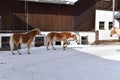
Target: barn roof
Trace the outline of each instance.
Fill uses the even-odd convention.
[[[48,3],[61,4],[74,5],[74,3],[78,1],[79,0],[18,0],[21,1],[28,1],[37,2]]]

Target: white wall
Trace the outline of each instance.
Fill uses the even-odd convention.
[[[0,48],[2,48],[2,37],[9,37],[13,34],[11,33],[0,33]],[[28,46],[25,44],[21,44],[21,48],[24,48]],[[35,46],[35,39],[34,39],[31,45],[31,46]],[[38,35],[35,37],[39,36],[44,37],[46,35]],[[9,42],[8,41],[8,43],[9,43]],[[45,43],[44,42],[44,44],[45,44]]]
[[[2,46],[2,42],[1,44],[2,40],[1,38],[3,37],[1,36],[8,37],[12,35],[11,33],[0,33],[0,49]]]
[[[88,44],[92,44],[95,40],[95,32],[87,32],[80,31],[76,32],[71,32],[77,34],[78,36],[77,35],[78,40],[80,43],[81,45],[81,37],[84,36],[88,36]],[[72,40],[70,45],[74,45],[75,43],[75,45],[77,44],[73,41]],[[42,34],[46,35],[50,32],[42,32]],[[63,43],[62,42],[62,44],[63,44]]]
[[[112,37],[110,37],[109,22],[112,22],[113,20],[113,12],[111,11],[97,10],[96,9],[95,22],[95,30],[98,30],[99,32],[99,40],[108,40],[117,39],[119,38],[115,35]],[[81,40],[82,36],[88,36],[88,44],[92,44],[95,40],[95,32],[87,32],[79,31],[81,32],[75,32],[79,35],[78,38],[79,42],[80,40],[80,44],[81,44]],[[99,30],[99,23],[100,21],[104,21],[105,23],[105,30]],[[8,33],[0,33],[0,49],[1,47],[1,37],[4,36],[11,36],[11,32],[10,34]],[[44,35],[41,36],[45,36],[50,32],[52,31],[46,32],[42,32],[44,31],[40,32]],[[118,27],[119,27],[119,23],[116,19],[115,21],[115,26]],[[33,40],[32,46],[34,46],[34,42]],[[115,12],[116,15],[118,12]],[[43,41],[46,42],[46,41],[47,40]],[[47,44],[45,43],[44,43],[45,45]],[[72,44],[74,44],[73,42]],[[23,46],[24,48],[24,45]]]
[[[88,44],[92,44],[95,40],[95,32],[79,32],[80,38],[80,45],[81,43],[82,39],[81,41],[82,36],[88,36]]]
[[[88,42],[89,44],[93,43],[95,41],[95,33],[94,32],[76,32],[76,34],[78,34],[77,38],[78,37],[78,39],[80,42],[81,43],[81,38],[82,36],[88,36]],[[4,37],[10,37],[12,35],[12,33],[0,33],[0,49],[2,47],[2,43],[1,43],[2,42],[2,38],[4,36]],[[49,32],[41,32],[42,35],[38,35],[42,37],[46,37],[46,36]],[[70,45],[77,45],[77,43],[75,41],[72,41],[70,40]],[[21,48],[26,48],[26,44],[23,44],[21,45]],[[35,45],[35,39],[33,41],[31,46],[34,46]],[[44,38],[44,44],[46,46],[46,38]],[[60,46],[62,46],[63,45],[63,41]],[[38,37],[36,36],[36,37]],[[50,31],[51,32],[51,31]],[[74,33],[74,32],[73,32]]]
[[[111,40],[113,39],[117,39],[119,38],[115,35],[112,37],[110,37],[109,23],[109,22],[113,22],[113,12],[111,11],[100,10],[96,10],[95,21],[95,30],[98,30],[99,32],[99,40],[109,40],[107,39]],[[104,21],[105,23],[105,30],[99,30],[99,23],[100,21]],[[116,19],[115,22],[115,27],[119,27],[119,23]],[[118,12],[115,12],[116,15]]]

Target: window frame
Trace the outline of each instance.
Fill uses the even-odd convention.
[[[113,27],[113,22],[110,22],[109,23],[109,29],[110,31],[112,27]],[[112,23],[111,25],[110,23],[111,23]]]
[[[99,30],[105,30],[105,21],[100,21],[99,24]]]

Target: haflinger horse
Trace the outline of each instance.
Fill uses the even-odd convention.
[[[15,45],[19,55],[21,55],[21,54],[18,49],[19,45],[20,44],[25,43],[23,44],[27,44],[28,50],[28,54],[30,54],[29,50],[32,42],[35,36],[36,35],[37,35],[41,34],[40,29],[36,28],[36,29],[31,30],[25,33],[14,33],[10,38],[10,42],[9,40],[11,50],[13,55],[15,55],[14,50],[13,52],[14,48]]]
[[[48,33],[46,38],[48,39],[46,39],[47,45],[47,50],[49,50],[48,47],[51,42],[51,44],[54,50],[56,50],[53,45],[53,41],[63,41],[63,50],[65,50],[65,48],[66,48],[68,44],[67,40],[70,38],[71,38],[75,41],[77,42],[78,40],[77,39],[77,35],[73,33],[67,32],[59,32],[61,33],[54,32],[50,32],[52,33]]]
[[[112,27],[114,28],[111,28],[110,36],[112,37],[115,33],[119,38],[120,40],[120,28]]]

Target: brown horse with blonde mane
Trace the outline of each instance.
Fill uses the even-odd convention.
[[[37,29],[34,29],[25,33],[14,33],[10,38],[10,47],[13,55],[15,55],[14,50],[13,52],[14,48],[14,44],[15,45],[17,50],[19,54],[20,56],[21,54],[18,49],[19,45],[19,44],[26,43],[28,48],[28,54],[30,54],[29,50],[32,42],[35,36],[36,35],[37,35],[41,34],[40,29],[36,28]]]
[[[66,48],[68,44],[67,40],[70,38],[71,38],[77,42],[77,35],[69,32],[62,32],[60,33],[52,32],[48,34],[47,37],[47,41],[46,39],[47,43],[47,50],[49,50],[48,47],[51,42],[51,44],[54,50],[56,50],[53,45],[53,41],[63,41],[63,50],[65,50],[65,48]]]
[[[111,29],[110,35],[111,37],[116,34],[118,37],[120,41],[120,28],[114,27],[112,28]]]

